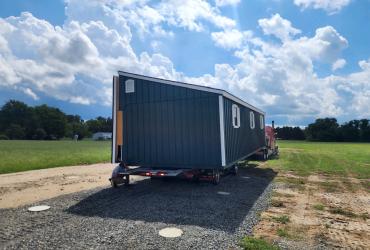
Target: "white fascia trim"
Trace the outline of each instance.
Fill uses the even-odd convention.
[[[220,126],[220,137],[221,155],[221,162],[223,167],[227,166],[226,165],[225,145],[225,135],[224,130],[225,132],[224,125],[224,119],[223,96],[221,95],[219,95],[219,108]]]
[[[113,115],[112,113],[113,119],[113,132],[112,137],[113,135],[112,148],[112,162],[113,164],[117,162],[115,161],[116,157],[116,135],[117,135],[116,131],[117,107],[117,94],[118,78],[119,77],[115,76],[113,78]]]
[[[118,71],[118,74],[124,76],[139,79],[157,82],[171,85],[183,87],[187,88],[192,89],[209,92],[219,94],[243,106],[265,115],[265,112],[249,104],[224,90],[208,87],[197,85],[186,83],[179,82],[168,80],[152,77],[145,76],[131,73],[120,71]]]

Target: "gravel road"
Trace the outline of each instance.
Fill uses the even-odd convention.
[[[171,180],[167,181],[146,179],[135,182],[128,187],[112,188],[98,188],[62,196],[34,204],[38,205],[45,204],[51,206],[49,210],[41,212],[28,212],[26,207],[0,210],[0,249],[7,249],[83,249],[90,248],[107,249],[190,249],[227,249],[237,247],[238,242],[243,235],[251,233],[251,229],[258,222],[258,213],[266,208],[272,188],[272,180],[275,174],[271,170],[252,168],[240,169],[238,176],[229,175],[222,178],[220,185],[216,186],[206,182],[197,183],[178,180]],[[166,227],[176,227],[184,231],[180,238],[164,238],[158,235],[158,231]]]

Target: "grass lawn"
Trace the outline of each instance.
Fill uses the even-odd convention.
[[[64,141],[32,141],[10,140],[0,140],[0,174],[30,170],[48,168],[62,166],[66,166],[104,162],[109,162],[111,155],[110,147],[111,143],[110,141]]]
[[[272,159],[267,162],[266,166],[276,169],[293,171],[298,174],[304,176],[314,173],[320,173],[333,174],[345,176],[351,176],[359,178],[370,178],[370,144],[360,143],[328,143],[297,141],[279,141],[280,155],[277,159]],[[110,141],[81,141],[77,142],[73,141],[26,141],[0,140],[0,174],[5,173],[62,166],[88,164],[110,161]]]
[[[370,178],[370,143],[330,143],[316,142],[294,141],[278,141],[280,152],[280,156],[276,159],[269,160],[266,165],[276,169],[293,171],[299,175],[306,176],[312,173],[322,173],[353,177],[364,179]]]

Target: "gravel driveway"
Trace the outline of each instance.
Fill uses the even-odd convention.
[[[54,248],[65,249],[107,248],[114,249],[122,248],[127,249],[224,249],[237,247],[239,241],[242,236],[249,233],[258,220],[258,212],[266,208],[272,187],[271,182],[275,173],[268,169],[248,168],[240,170],[238,176],[229,175],[221,179],[220,185],[216,186],[206,182],[197,183],[178,180],[171,180],[167,181],[146,179],[135,182],[128,187],[112,188],[98,188],[62,196],[34,204],[46,204],[51,206],[50,210],[34,213],[28,212],[26,207],[0,210],[0,248],[11,249],[29,248],[38,249]],[[158,235],[158,231],[166,227],[176,227],[184,231],[180,238],[164,238]],[[226,192],[221,194],[217,192]]]

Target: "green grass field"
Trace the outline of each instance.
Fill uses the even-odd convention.
[[[370,144],[360,143],[324,143],[293,141],[279,141],[280,155],[277,159],[272,159],[267,162],[267,166],[279,170],[289,170],[301,175],[308,175],[311,173],[320,173],[333,174],[345,176],[351,176],[359,178],[370,178]],[[77,142],[71,141],[0,141],[0,174],[21,171],[54,167],[96,163],[110,161],[110,141],[81,141]]]
[[[318,173],[333,174],[343,176],[351,176],[363,179],[370,178],[370,143],[333,143],[294,141],[278,141],[280,152],[280,156],[276,159],[268,160],[267,166],[277,169],[294,171],[296,173],[300,175],[308,175],[311,173]]]
[[[0,140],[0,174],[23,171],[29,170],[55,167],[97,163],[102,162],[109,162],[111,154],[110,149],[111,141],[64,141],[34,141]]]

